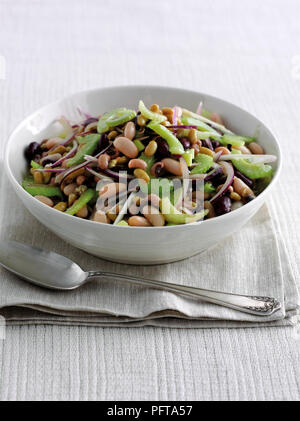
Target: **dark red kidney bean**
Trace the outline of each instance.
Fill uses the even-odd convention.
[[[206,176],[205,178],[205,182],[210,181],[215,182],[213,181],[220,180],[218,179],[224,175],[223,170],[221,166],[220,166],[211,174]]]
[[[160,138],[156,139],[156,140],[158,147],[157,146],[156,156],[162,158],[168,157],[170,155],[168,143],[164,139]]]
[[[35,155],[39,154],[39,156],[42,152],[41,147],[40,149],[40,144],[36,142],[31,142],[25,150],[25,157],[29,160],[33,160],[35,156]]]
[[[215,149],[220,146],[220,143],[216,140],[212,140],[211,143],[213,147],[213,149]]]
[[[202,140],[201,143],[202,141],[202,146],[203,146],[213,151],[214,150],[212,145],[212,141],[211,143],[210,139],[206,139],[208,140]]]
[[[231,212],[231,199],[227,196],[223,196],[214,201],[213,205],[216,215],[218,216]]]
[[[184,149],[190,149],[191,145],[191,144],[190,140],[186,138],[181,138],[183,139],[180,139],[181,144],[183,145]]]
[[[236,169],[234,170],[236,177],[237,177],[241,179],[243,181],[251,188],[253,187],[254,183],[252,180],[237,170]]]

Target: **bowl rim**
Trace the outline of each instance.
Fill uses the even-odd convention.
[[[204,224],[206,225],[218,222],[225,222],[236,215],[237,216],[243,211],[245,211],[245,207],[249,207],[259,199],[264,200],[264,198],[277,182],[281,173],[282,167],[282,152],[281,147],[276,137],[269,127],[253,114],[237,105],[222,98],[202,92],[181,88],[169,86],[151,85],[139,85],[132,84],[116,86],[98,87],[76,92],[44,105],[22,119],[11,132],[6,145],[4,157],[4,164],[6,173],[16,192],[20,190],[26,199],[34,201],[35,205],[40,207],[50,213],[54,212],[62,218],[74,223],[83,224],[95,227],[95,222],[87,219],[77,218],[52,208],[37,200],[22,188],[21,184],[16,179],[9,165],[9,155],[12,139],[18,130],[37,115],[52,106],[57,106],[65,101],[69,101],[81,95],[87,95],[99,91],[128,89],[149,89],[172,90],[184,93],[196,94],[200,97],[203,96],[220,102],[224,105],[233,107],[246,113],[256,120],[259,125],[267,129],[278,150],[277,163],[277,169],[270,183],[254,200],[231,212],[217,217],[193,223],[160,227],[147,227],[119,226],[111,224],[97,223],[103,228],[112,230],[117,229],[126,229],[142,231],[170,230],[180,230],[189,227],[195,227]]]

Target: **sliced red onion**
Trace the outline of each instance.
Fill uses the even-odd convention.
[[[214,157],[213,158],[214,162],[218,162],[223,152],[224,151],[220,151],[216,153],[214,153]]]
[[[61,168],[56,168],[56,169],[48,167],[43,168],[34,170],[37,171],[44,173],[42,172],[48,173],[46,172],[51,173],[61,173],[65,171],[65,169]]]
[[[79,132],[77,136],[82,137],[86,136],[87,135],[92,133],[92,131],[90,130],[85,131],[80,133]]]
[[[74,167],[71,167],[60,174],[55,178],[55,183],[60,184],[66,177],[79,169],[84,168],[90,164],[92,163],[90,161],[86,161]]]
[[[205,180],[207,175],[208,174],[191,174],[190,176],[189,174],[189,178],[192,180]]]
[[[204,141],[209,149],[213,151],[214,151],[214,148],[213,148],[211,140],[208,138],[204,140]]]
[[[89,172],[100,179],[105,179],[113,181],[113,179],[107,176],[97,172],[92,169],[92,168],[88,166],[87,165],[86,170]]]
[[[222,166],[215,164],[216,165],[217,165],[213,170],[206,174],[205,179],[206,182],[211,180],[215,178],[217,176],[223,174],[223,170]]]
[[[51,168],[55,167],[59,165],[67,159],[71,158],[76,152],[78,148],[78,144],[74,139],[73,143],[73,147],[72,148],[66,155],[59,159],[57,161],[50,165]]]
[[[82,110],[78,105],[77,110],[81,116],[82,116],[86,119],[93,118],[91,114],[83,110]]]
[[[175,105],[173,109],[173,114],[172,119],[173,125],[177,125],[177,108]]]
[[[220,161],[225,161],[239,159],[245,159],[253,161],[253,163],[257,162],[258,163],[269,163],[273,162],[277,160],[277,157],[274,155],[269,155],[241,154],[226,154],[221,156]]]
[[[94,117],[90,117],[86,119],[83,123],[83,125],[87,126],[93,123],[97,123],[98,122],[98,118]]]
[[[104,153],[111,147],[113,143],[111,142],[108,143],[110,144],[101,151],[97,154],[96,154],[94,158],[97,158]]]
[[[196,113],[196,114],[201,115],[202,113],[203,106],[203,102],[201,100],[197,108]]]
[[[121,174],[117,172],[115,172],[109,169],[105,169],[107,170],[102,170],[102,173],[105,174],[118,181],[120,180],[124,180],[129,179],[131,180],[135,178],[135,177],[129,174],[126,174],[126,177]]]
[[[90,155],[84,155],[84,159],[87,161],[96,162],[98,162],[98,159],[97,158]]]
[[[229,188],[233,182],[234,178],[234,170],[231,164],[227,163],[228,162],[223,162],[222,165],[226,173],[227,177],[225,182],[222,187],[210,201],[212,203],[220,197],[224,195]]]
[[[191,125],[171,125],[166,127],[169,129],[197,129],[197,126]]]
[[[42,166],[45,161],[50,161],[55,162],[61,158],[62,157],[61,154],[57,153],[56,154],[48,155],[44,156],[40,161],[40,163]]]

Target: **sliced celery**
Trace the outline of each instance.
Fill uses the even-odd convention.
[[[205,173],[212,167],[213,163],[213,159],[211,156],[204,154],[199,153],[195,158],[194,161],[200,165],[198,165],[195,167],[193,169],[190,173],[191,174],[201,174]]]
[[[193,149],[189,149],[185,151],[182,155],[186,162],[189,168],[190,165],[191,167],[194,157],[195,150]]]
[[[177,155],[181,155],[184,153],[184,149],[181,143],[173,134],[173,133],[164,126],[160,124],[155,121],[152,121],[146,126],[158,134],[164,139],[167,141],[171,154]]]
[[[141,113],[145,118],[150,120],[154,120],[159,123],[164,121],[167,119],[166,116],[156,113],[151,111],[147,108],[142,100],[140,100],[138,106],[138,108]]]
[[[196,222],[204,218],[205,214],[206,216],[208,212],[208,210],[204,210],[196,214],[192,215],[188,215],[180,212],[173,206],[168,197],[165,197],[161,199],[160,207],[161,211],[165,218],[168,223],[174,224],[176,225],[189,223]]]
[[[112,127],[114,127],[125,123],[131,120],[136,116],[136,112],[133,110],[127,109],[123,107],[124,108],[119,108],[107,113],[103,114],[101,118],[99,119],[97,129],[98,133],[102,134],[103,133],[107,131]]]

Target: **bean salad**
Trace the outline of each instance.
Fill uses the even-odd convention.
[[[100,223],[122,226],[148,227],[155,226],[159,227],[199,222],[231,212],[252,200],[270,183],[274,171],[270,163],[276,160],[275,155],[266,155],[263,148],[254,138],[237,134],[229,130],[219,114],[207,111],[200,102],[195,113],[179,106],[163,107],[153,103],[148,109],[141,99],[137,111],[123,107],[105,113],[97,117],[81,112],[81,122],[70,122],[64,116],[54,122],[57,134],[37,142],[31,142],[24,151],[28,164],[28,172],[21,183],[24,189],[42,203],[66,214]]]

